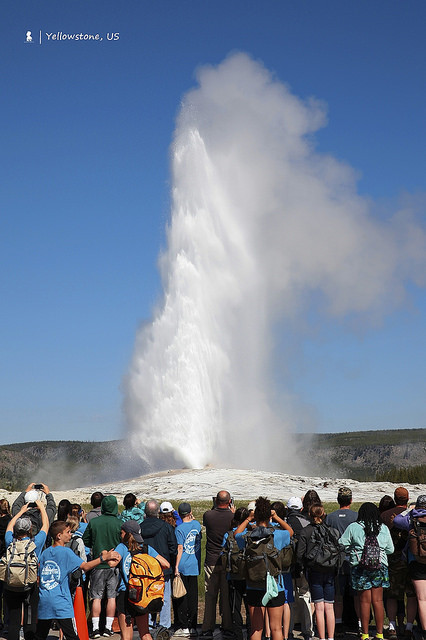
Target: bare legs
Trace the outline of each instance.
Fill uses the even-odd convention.
[[[383,595],[383,587],[378,587],[362,591],[359,591],[361,624],[363,634],[368,634],[371,606],[372,604],[376,623],[376,632],[381,634],[383,631],[384,616]]]
[[[256,607],[249,605],[249,609],[251,625],[251,640],[261,640],[264,623],[265,613],[265,607]],[[283,640],[282,622],[283,620],[283,606],[278,607],[272,607],[268,608],[268,613],[271,636],[271,640]]]

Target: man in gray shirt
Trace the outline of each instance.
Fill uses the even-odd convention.
[[[335,637],[344,636],[343,619],[343,607],[345,590],[349,590],[353,598],[356,613],[359,620],[359,602],[355,592],[352,589],[350,583],[350,566],[347,558],[343,563],[336,578],[339,582],[336,586],[335,600],[334,605],[336,625],[335,632]],[[338,491],[337,500],[340,508],[326,516],[326,523],[339,531],[341,536],[349,525],[357,520],[358,513],[350,509],[352,501],[352,492],[350,488],[346,487],[340,487]]]

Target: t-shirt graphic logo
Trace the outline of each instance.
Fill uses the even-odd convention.
[[[58,564],[52,560],[48,560],[44,565],[40,577],[41,583],[44,588],[48,590],[52,590],[60,584],[61,573]]]
[[[200,546],[200,542],[197,537],[199,532],[195,529],[191,529],[191,530],[187,535],[184,542],[183,549],[186,554],[191,555],[195,554],[199,550]]]
[[[31,33],[31,31],[27,31],[26,34],[26,42],[31,42],[33,41]]]

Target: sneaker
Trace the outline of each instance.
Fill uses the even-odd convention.
[[[190,630],[187,628],[181,628],[177,630],[176,630],[174,635],[179,636],[189,636],[190,634]]]
[[[102,635],[105,637],[110,637],[116,634],[110,629],[105,628]]]
[[[157,627],[157,630],[153,636],[154,638],[155,636],[155,640],[169,640],[171,636],[171,631],[169,631],[169,629],[161,625]]]
[[[95,629],[97,630],[93,630],[91,635],[90,636],[91,639],[93,640],[101,637],[101,635],[99,629]]]

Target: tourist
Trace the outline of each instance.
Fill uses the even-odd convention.
[[[124,496],[123,503],[124,509],[118,517],[123,522],[124,522],[130,519],[135,520],[138,524],[142,523],[145,517],[145,504],[132,493],[128,493]]]
[[[36,629],[37,612],[39,591],[37,583],[37,569],[35,565],[34,581],[28,590],[20,592],[8,589],[8,584],[4,582],[4,598],[8,611],[9,618],[8,635],[8,640],[19,640],[20,630],[22,623],[25,640],[32,640]],[[46,540],[49,524],[46,508],[41,500],[37,500],[34,507],[28,502],[22,505],[20,509],[9,521],[5,534],[5,544],[6,550],[13,541],[32,540],[35,546],[35,554],[39,559]],[[33,536],[33,521],[40,521],[41,525],[39,531]],[[39,511],[39,518],[34,517],[35,508]],[[28,516],[30,510],[33,514],[33,520]],[[28,562],[32,561],[29,556]]]
[[[39,575],[40,595],[36,636],[36,640],[47,640],[52,620],[56,621],[66,640],[78,640],[75,625],[73,604],[69,584],[69,577],[77,570],[87,571],[93,569],[110,560],[120,561],[120,556],[114,551],[101,550],[98,557],[89,562],[84,562],[70,549],[65,546],[71,539],[71,530],[66,522],[57,520],[50,526],[49,533],[53,542],[52,546],[47,548],[41,555],[40,560]]]
[[[383,640],[384,605],[383,607],[383,588],[389,588],[388,565],[387,556],[395,550],[388,527],[382,523],[378,507],[370,501],[362,504],[359,510],[357,521],[349,525],[339,540],[345,548],[351,565],[351,581],[353,589],[359,593],[361,625],[361,640],[369,640],[369,626],[371,605],[373,607],[376,626],[376,640]],[[374,536],[380,548],[380,566],[375,569],[367,569],[360,564],[367,536]]]
[[[405,608],[405,598],[407,598],[407,620],[405,629],[407,638],[410,638],[417,610],[417,600],[412,581],[409,575],[405,549],[408,541],[408,532],[394,526],[394,518],[405,511],[408,505],[409,495],[408,490],[404,487],[396,487],[394,494],[394,506],[381,513],[381,519],[389,528],[394,546],[394,552],[388,556],[388,567],[390,587],[386,593],[386,610],[389,621],[388,640],[397,640],[397,616],[403,624]]]
[[[128,591],[127,587],[132,558],[132,555],[139,553],[147,553],[159,562],[163,570],[170,569],[170,563],[150,546],[145,544],[140,532],[140,528],[138,524],[135,520],[130,519],[121,524],[121,531],[120,533],[121,541],[117,546],[115,550],[121,558],[120,562],[120,582],[118,587],[117,604],[118,619],[122,640],[131,640],[133,637],[133,627],[132,618],[134,617],[138,631],[141,640],[152,640],[149,630],[149,620],[148,614],[135,615],[128,601]],[[113,567],[117,565],[117,561],[113,560],[108,563]],[[160,640],[157,634],[156,638]]]
[[[280,551],[290,545],[290,538],[293,533],[292,528],[271,509],[271,502],[266,498],[260,497],[256,500],[254,512],[250,512],[246,519],[235,529],[235,538],[241,549],[250,547],[253,541],[258,544],[272,535],[274,548],[271,552]],[[266,585],[261,587],[247,580],[247,600],[250,617],[251,640],[261,640],[264,626],[266,608],[268,611],[270,631],[272,640],[283,640],[283,626],[282,628],[284,606],[287,596],[282,574],[278,571],[277,580],[277,595],[269,599],[268,603],[262,604],[266,593]],[[279,524],[283,528],[271,527],[270,523],[271,519]],[[255,527],[249,532],[250,540],[246,532],[247,527],[253,523]]]
[[[158,553],[167,560],[171,567],[164,569],[165,586],[164,595],[164,603],[159,616],[159,625],[167,629],[171,629],[171,584],[172,572],[177,552],[177,544],[173,527],[169,524],[159,518],[159,503],[155,500],[148,500],[145,505],[145,520],[141,523],[140,528],[141,534],[145,542],[151,546]]]
[[[180,576],[186,589],[186,594],[178,600],[177,605],[178,623],[179,627],[175,634],[197,636],[198,596],[198,577],[201,567],[201,540],[202,536],[200,523],[194,519],[190,503],[184,502],[179,505],[178,510],[179,515],[182,519],[182,524],[176,527],[175,532],[177,543],[177,554],[175,572],[175,576]]]
[[[297,562],[305,567],[307,574],[312,601],[314,605],[316,617],[316,623],[320,640],[325,640],[327,628],[327,636],[330,640],[334,637],[335,623],[334,608],[335,586],[335,578],[339,564],[338,531],[326,524],[325,519],[326,515],[323,506],[315,502],[310,508],[310,514],[311,523],[300,532],[297,548]],[[335,564],[329,564],[323,561],[324,556],[320,553],[316,553],[318,547],[325,549],[327,544],[331,545],[327,550],[336,560]]]
[[[118,572],[115,568],[111,568],[105,560],[94,568],[90,576],[89,597],[92,601],[92,638],[100,638],[99,620],[101,611],[101,604],[105,595],[107,599],[106,608],[106,621],[103,636],[113,636],[112,625],[115,614],[117,588],[119,580]],[[82,538],[84,545],[91,549],[91,555],[93,559],[97,558],[103,549],[113,549],[120,541],[121,521],[117,518],[118,512],[117,498],[111,494],[103,498],[101,505],[101,515],[90,520]]]
[[[203,516],[203,523],[206,528],[206,552],[204,568],[205,580],[205,606],[202,627],[202,637],[206,640],[212,638],[216,623],[216,608],[218,595],[220,599],[220,609],[222,616],[222,628],[224,636],[233,637],[233,623],[229,603],[228,582],[226,578],[226,571],[223,567],[220,559],[224,534],[229,530],[235,509],[231,502],[231,496],[228,491],[224,490],[218,492],[212,509],[205,512]]]
[[[355,617],[360,620],[358,596],[351,587],[349,558],[346,557],[341,566],[336,577],[338,584],[335,590],[335,600],[334,604],[335,620],[335,636],[340,637],[344,635],[343,619],[344,607],[344,598],[346,592],[349,596],[347,600],[351,605],[349,613],[345,611],[347,619]],[[351,523],[357,520],[357,511],[351,510],[352,498],[352,492],[350,488],[345,486],[338,489],[337,500],[340,508],[327,515],[326,519],[326,523],[338,531],[340,537]]]
[[[408,574],[412,581],[417,598],[418,606],[418,610],[422,631],[423,640],[426,640],[426,564],[423,558],[414,553],[409,544],[407,550],[408,562]],[[413,530],[416,523],[424,532],[426,525],[426,495],[420,495],[417,499],[414,508],[405,511],[394,517],[393,524],[396,527],[408,531]]]

